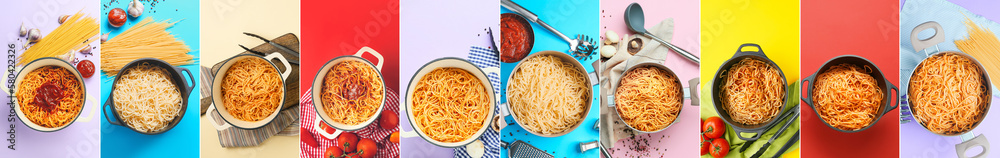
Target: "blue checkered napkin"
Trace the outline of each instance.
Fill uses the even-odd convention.
[[[471,46],[470,52],[468,58],[469,61],[481,68],[495,68],[499,69],[499,60],[496,54],[498,53],[488,48],[476,46]],[[484,143],[485,151],[484,158],[498,158],[500,155],[500,137],[499,132],[494,130],[491,128],[487,128],[480,139]],[[486,72],[489,79],[492,84],[496,96],[499,94],[500,80],[499,78],[500,74],[493,72]],[[464,147],[455,148],[455,158],[471,158]],[[499,114],[499,107],[494,107],[495,115]]]

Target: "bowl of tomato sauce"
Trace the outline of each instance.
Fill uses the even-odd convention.
[[[532,49],[534,41],[534,34],[530,23],[521,15],[514,13],[503,13],[501,16],[501,28],[500,61],[507,63],[514,63],[523,59]]]

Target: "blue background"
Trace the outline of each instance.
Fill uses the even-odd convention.
[[[578,34],[584,34],[594,39],[597,43],[601,43],[599,33],[600,26],[599,21],[600,16],[599,1],[595,0],[574,1],[570,0],[540,1],[515,0],[518,4],[539,16],[542,21],[550,25],[572,39]],[[597,141],[599,137],[598,132],[594,127],[599,117],[599,101],[596,96],[600,95],[599,86],[593,86],[592,103],[591,108],[586,118],[581,125],[571,132],[563,136],[550,138],[537,136],[528,132],[516,124],[510,125],[501,130],[501,141],[511,143],[516,140],[522,140],[558,158],[567,157],[598,157],[600,152],[595,148],[582,153],[578,144],[588,142]],[[568,52],[569,44],[551,32],[535,23],[531,23],[536,40],[530,54],[545,50]],[[506,85],[511,72],[517,63],[501,63],[502,83]],[[599,55],[595,52],[589,60],[580,61],[589,73],[595,70],[592,65],[599,59]],[[506,103],[506,86],[501,86],[501,103]],[[504,118],[507,123],[516,123],[511,115]],[[506,149],[501,149],[501,157],[508,157]],[[501,13],[512,13],[508,9],[501,7]]]
[[[156,135],[147,135],[136,132],[126,127],[109,124],[101,115],[101,140],[102,146],[101,157],[144,157],[148,158],[163,157],[198,157],[199,151],[199,137],[198,133],[199,125],[198,118],[200,111],[199,101],[200,97],[198,81],[193,81],[195,86],[188,98],[187,109],[180,123],[169,131]],[[196,80],[199,79],[200,70],[198,65],[200,25],[199,13],[200,9],[198,3],[179,3],[183,1],[160,2],[151,8],[150,2],[144,2],[145,12],[138,18],[128,17],[126,24],[118,28],[110,26],[107,21],[107,12],[116,7],[127,9],[128,1],[121,1],[110,4],[107,9],[102,6],[108,4],[110,0],[101,0],[101,33],[111,33],[109,40],[145,18],[151,18],[155,21],[169,20],[174,21],[181,21],[166,30],[184,42],[193,51],[188,53],[195,56],[196,63],[180,66],[190,70]],[[102,72],[101,77],[102,84],[101,89],[101,106],[110,94],[113,82],[113,78]],[[114,119],[109,112],[109,118]],[[156,10],[155,14],[149,10]],[[109,110],[102,107],[102,111]],[[189,79],[184,75],[185,80]]]

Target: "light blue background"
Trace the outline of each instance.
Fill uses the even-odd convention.
[[[143,157],[147,158],[164,157],[199,157],[199,138],[198,131],[199,125],[198,118],[200,112],[199,85],[195,80],[195,86],[188,98],[187,109],[179,124],[167,132],[156,135],[147,135],[136,132],[126,127],[109,124],[101,115],[101,127],[102,157]],[[111,33],[109,40],[145,18],[151,18],[155,21],[169,20],[174,21],[181,21],[166,30],[189,46],[191,50],[190,54],[195,56],[196,63],[188,65],[180,66],[190,70],[196,80],[199,79],[199,69],[197,59],[199,55],[199,33],[200,22],[199,15],[200,9],[198,3],[189,3],[185,1],[161,1],[150,9],[151,5],[144,1],[145,11],[139,18],[129,18],[125,25],[119,28],[111,27],[107,21],[107,12],[116,7],[127,9],[128,1],[121,1],[113,3],[107,8],[101,7],[101,33]],[[101,106],[110,94],[113,82],[113,78],[102,72],[101,77],[102,84],[101,89]],[[107,5],[109,0],[101,0],[101,5]],[[155,9],[156,13],[148,12]],[[110,112],[108,116],[114,119]],[[102,107],[102,111],[109,110]],[[185,80],[189,79],[184,75]]]
[[[585,34],[600,44],[599,28],[600,30],[599,20],[600,16],[599,1],[591,0],[575,1],[571,0],[539,1],[514,0],[520,5],[538,15],[540,19],[571,38],[573,38],[578,34]],[[512,143],[516,140],[522,140],[558,158],[567,157],[599,157],[598,149],[592,149],[582,153],[578,144],[588,142],[597,141],[599,137],[598,132],[594,127],[599,117],[599,101],[596,96],[600,95],[598,86],[593,86],[592,105],[587,117],[580,126],[570,133],[559,137],[550,138],[537,136],[528,132],[517,124],[510,125],[501,130],[501,141]],[[537,24],[532,23],[532,27],[535,37],[535,42],[531,54],[545,50],[554,50],[568,53],[569,47],[568,43],[549,31]],[[511,72],[517,63],[501,63],[501,79],[504,86],[501,87],[501,103],[506,103],[506,85]],[[589,60],[580,61],[588,73],[596,71],[592,65],[601,57],[595,52]],[[504,118],[508,123],[516,123],[511,115]],[[501,149],[501,157],[508,157],[506,149]],[[508,9],[501,7],[501,13],[511,13]]]

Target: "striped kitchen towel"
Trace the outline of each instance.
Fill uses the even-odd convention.
[[[219,140],[222,147],[241,147],[256,146],[268,139],[268,138],[277,134],[282,130],[298,121],[299,115],[299,107],[294,107],[284,110],[282,110],[271,123],[257,129],[249,130],[240,129],[235,127],[228,128],[218,132],[219,136]],[[218,112],[209,111],[210,117],[214,117],[215,120],[223,120]]]
[[[484,69],[488,69],[492,68],[499,69],[499,60],[497,55],[498,53],[491,49],[484,47],[472,46],[468,58],[468,59],[477,66]],[[500,154],[500,138],[499,131],[494,130],[493,128],[488,128],[483,134],[480,139],[483,143],[485,147],[485,153],[483,157],[490,158],[497,158]],[[500,87],[500,80],[498,72],[486,72],[489,79],[492,84],[495,93],[494,95],[499,97]],[[455,158],[472,158],[468,153],[464,147],[455,148]],[[499,115],[499,108],[494,106],[494,115]]]

